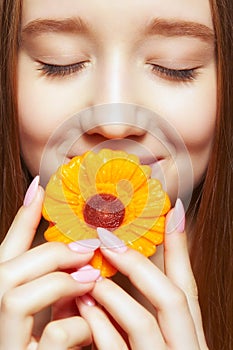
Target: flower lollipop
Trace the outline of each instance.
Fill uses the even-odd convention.
[[[102,227],[112,232],[127,245],[148,257],[155,253],[157,245],[163,242],[165,222],[165,216],[170,208],[170,201],[168,196],[163,190],[159,181],[150,178],[151,170],[149,166],[141,165],[137,156],[121,151],[116,151],[104,149],[97,153],[90,151],[81,156],[74,157],[70,162],[59,167],[57,171],[51,178],[45,190],[45,198],[42,212],[44,217],[50,224],[45,233],[46,241],[58,241],[66,243],[87,239],[97,238],[97,227]],[[92,266],[101,270],[102,276],[110,277],[115,274],[116,270],[102,255],[98,248],[95,252],[91,262]]]

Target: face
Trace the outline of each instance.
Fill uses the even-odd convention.
[[[144,116],[130,116],[132,123],[127,122],[127,114],[113,113],[114,124],[100,123],[98,113],[85,120],[89,126],[85,128],[80,124],[82,135],[67,153],[66,157],[70,158],[107,141],[122,140],[121,146],[128,152],[126,140],[131,140],[149,150],[155,160],[153,165],[159,165],[165,175],[168,191],[172,198],[176,196],[178,184],[177,163],[181,164],[179,172],[186,172],[187,150],[192,166],[194,186],[199,183],[205,172],[208,163],[216,116],[216,98],[215,51],[212,19],[208,0],[143,0],[120,0],[116,2],[105,0],[59,0],[59,6],[57,1],[37,0],[23,0],[23,9],[21,43],[18,70],[18,100],[22,154],[30,171],[34,175],[38,173],[44,147],[56,128],[76,113],[96,105],[121,104],[141,106],[150,111],[154,111],[180,137],[186,148],[186,152],[175,141],[166,127],[163,131],[163,141],[152,134],[148,125],[144,127]],[[153,163],[152,161],[141,159],[146,163]],[[172,157],[169,148],[174,150]]]

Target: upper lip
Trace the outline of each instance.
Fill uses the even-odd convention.
[[[129,139],[124,139],[104,140],[100,138],[96,140],[92,145],[92,147],[88,149],[85,144],[80,143],[80,145],[76,144],[72,147],[68,153],[68,158],[71,159],[76,156],[83,154],[88,151],[92,150],[97,153],[102,149],[106,148],[114,150],[120,150],[125,152],[129,154],[133,154],[137,156],[139,160],[141,165],[150,165],[155,163],[165,158],[162,154],[162,148],[159,152],[160,147],[156,147],[157,151],[156,154],[145,144]]]
[[[133,150],[128,151],[123,149],[120,151],[123,151],[129,154],[133,154],[137,156],[141,165],[150,165],[155,163],[163,159],[165,158],[161,156],[156,156],[145,154],[139,153],[135,151],[134,153]],[[69,155],[67,155],[67,158],[70,159],[74,158],[76,156],[83,154],[88,151],[80,152],[81,151],[72,153]]]

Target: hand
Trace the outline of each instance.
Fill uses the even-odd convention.
[[[102,248],[103,255],[123,274],[129,278],[131,282],[141,294],[143,294],[156,310],[156,317],[111,280],[104,279],[96,284],[90,295],[102,306],[93,305],[92,300],[80,298],[77,302],[80,313],[87,321],[91,328],[97,349],[102,350],[128,349],[137,350],[151,349],[166,350],[208,350],[203,330],[196,285],[190,264],[185,232],[182,221],[176,230],[166,235],[164,245],[164,257],[165,273],[158,269],[151,261],[132,249],[111,249],[109,243],[111,239],[111,232],[108,237],[108,243],[104,240],[105,246],[109,245],[109,249]],[[170,227],[173,221],[177,221],[177,214],[174,215],[175,208],[169,213]],[[117,325],[111,320],[116,320]],[[115,237],[112,238],[116,244]]]
[[[69,315],[66,319],[62,319],[61,307],[59,320],[48,321],[39,339],[33,338],[33,324],[35,320],[34,315],[63,298],[72,299],[91,291],[100,272],[93,269],[87,271],[81,269],[71,275],[60,270],[72,268],[80,268],[88,263],[94,252],[80,253],[71,250],[67,245],[60,243],[45,243],[35,248],[30,249],[37,227],[40,221],[43,196],[43,189],[37,186],[34,198],[30,204],[21,207],[5,239],[0,247],[0,299],[1,303],[0,316],[0,350],[29,350],[67,349],[74,346],[90,344],[92,339],[91,333],[88,324],[83,318]],[[76,307],[76,316],[78,311]]]

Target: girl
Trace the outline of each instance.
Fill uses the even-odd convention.
[[[1,302],[0,325],[0,349],[62,349],[95,344],[97,349],[208,349],[219,350],[232,348],[232,194],[232,63],[232,0],[172,0],[121,1],[115,2],[87,0],[64,0],[49,2],[42,0],[1,0],[1,45],[0,49],[1,85],[1,227],[2,243],[0,253]],[[125,247],[120,250],[104,249],[103,254],[122,273],[113,281],[99,278],[99,271],[88,268],[88,263],[99,243],[95,241],[89,251],[83,252],[78,245],[75,252],[72,246],[54,243],[44,243],[42,239],[43,223],[40,224],[43,193],[36,176],[23,199],[32,176],[38,174],[43,150],[54,129],[71,115],[86,108],[96,105],[121,102],[144,106],[164,117],[179,132],[187,148],[193,168],[194,190],[186,216],[186,227],[191,264],[186,241],[182,202],[178,200],[168,218],[164,246],[164,255],[156,254],[152,261]],[[118,127],[91,124],[80,141],[84,149],[89,149],[106,140],[119,139],[135,140],[154,152],[158,145],[153,145],[148,131],[139,129],[137,124]],[[168,171],[166,177],[174,204],[177,185],[172,166]],[[71,275],[59,270],[76,267],[78,271]],[[161,148],[164,163],[169,164],[170,159]],[[177,159],[183,158],[177,147]],[[110,242],[115,237],[108,233]],[[197,299],[196,282],[199,294]]]

